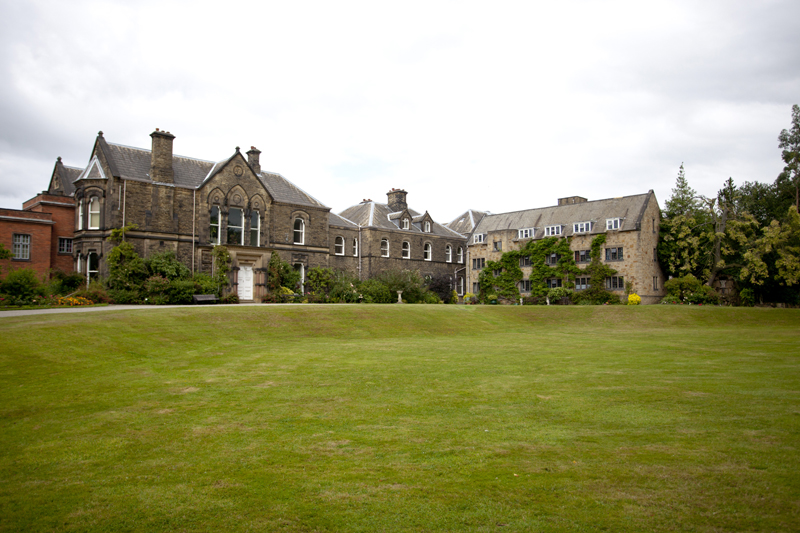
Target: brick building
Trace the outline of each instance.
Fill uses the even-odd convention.
[[[473,293],[478,293],[478,275],[488,261],[498,261],[505,251],[520,249],[528,240],[554,236],[569,238],[577,266],[585,267],[588,262],[592,239],[603,232],[606,236],[602,261],[617,271],[617,275],[606,280],[606,288],[623,296],[626,282],[632,282],[632,291],[641,296],[643,304],[658,303],[665,293],[663,289],[664,275],[658,262],[656,252],[661,212],[652,190],[645,194],[592,201],[576,196],[559,199],[557,206],[497,214],[485,214],[476,225],[469,236],[467,277],[469,286]],[[529,276],[533,267],[521,265],[524,277],[519,287],[521,293],[530,292]],[[586,289],[586,279],[576,283],[576,290]],[[560,286],[561,280],[551,279],[554,286]]]

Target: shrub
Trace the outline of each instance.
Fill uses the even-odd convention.
[[[239,299],[237,294],[233,293],[224,296],[220,299],[220,303],[225,304],[237,304],[239,303]]]
[[[454,304],[458,303],[458,294],[456,290],[452,290],[451,293],[449,302],[445,302],[447,303]]]
[[[542,296],[529,296],[523,298],[523,305],[546,305],[547,301],[546,297]]]
[[[751,307],[755,305],[755,297],[753,289],[749,288],[745,288],[740,291],[739,294],[741,305]]]
[[[682,277],[670,279],[663,284],[668,296],[673,297],[684,303],[701,304],[715,304],[719,303],[719,297],[712,287],[702,284],[697,278],[690,274]]]
[[[216,280],[207,274],[197,273],[191,278],[196,288],[195,294],[213,294],[219,297],[219,286]]]
[[[434,292],[430,291],[426,291],[423,295],[421,303],[428,304],[442,304],[443,302],[438,295]]]
[[[191,272],[183,263],[178,260],[174,252],[170,250],[169,251],[161,252],[154,254],[144,261],[150,274],[154,276],[160,276],[169,280],[185,280],[191,278]]]
[[[168,303],[178,305],[192,303],[192,296],[199,293],[200,286],[191,280],[171,280],[167,290]]]
[[[56,295],[65,295],[75,291],[85,282],[85,278],[80,273],[76,272],[65,273],[63,270],[54,270],[51,274],[51,279],[49,289],[50,293]]]
[[[396,293],[393,294],[387,285],[376,279],[372,278],[361,283],[360,289],[360,293],[363,298],[363,303],[392,303],[397,301],[397,297]]]
[[[110,298],[117,304],[141,304],[142,298],[139,292],[134,290],[114,289],[109,289],[108,292]]]
[[[109,276],[106,282],[109,289],[125,290],[130,291],[139,291],[143,283],[148,276],[148,270],[146,264],[136,252],[132,245],[128,242],[122,242],[111,250],[108,255],[107,262],[109,269]]]
[[[0,292],[16,298],[20,300],[30,300],[37,297],[42,297],[44,293],[44,289],[34,270],[29,268],[25,268],[10,271],[0,286]]]
[[[549,290],[547,294],[547,298],[549,299],[550,303],[555,305],[571,303],[570,298],[573,294],[573,290],[568,288],[562,287],[556,287]]]
[[[114,303],[113,300],[99,281],[92,281],[88,288],[82,289],[75,293],[73,296],[77,298],[84,298],[96,304],[105,304]]]
[[[431,278],[428,283],[427,286],[428,291],[435,293],[440,300],[449,302],[451,295],[453,285],[450,276],[443,274],[439,274]]]
[[[628,299],[627,304],[630,305],[640,305],[641,303],[641,297],[634,293],[633,293],[628,296]]]

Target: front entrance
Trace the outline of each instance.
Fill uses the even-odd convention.
[[[240,301],[249,301],[253,299],[253,265],[245,265],[240,267],[238,274],[238,297]]]

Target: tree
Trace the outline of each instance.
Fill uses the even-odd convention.
[[[696,192],[690,187],[682,164],[679,171],[675,186],[672,190],[672,196],[666,201],[663,213],[664,219],[660,226],[660,235],[657,251],[659,262],[668,276],[681,277],[690,274],[700,278],[708,265],[708,257],[704,252],[707,248],[707,232],[708,216]]]
[[[11,251],[5,248],[3,244],[1,242],[0,245],[0,260],[5,259],[10,259],[11,257]]]
[[[794,184],[795,190],[795,207],[800,206],[800,106],[795,104],[792,108],[792,125],[789,130],[783,129],[779,135],[779,148],[783,149],[782,154],[782,158],[785,163],[784,172],[789,180]]]
[[[800,284],[800,217],[796,206],[791,206],[788,211],[788,215],[783,223],[775,220],[767,227],[763,229],[763,235],[745,255],[748,264],[742,270],[742,277],[747,281],[755,285],[762,285],[770,276],[770,268],[769,261],[764,258],[770,254],[774,254],[775,278],[789,286]]]

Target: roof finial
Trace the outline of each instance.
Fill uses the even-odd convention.
[[[103,132],[102,130],[98,132],[98,136],[101,137],[103,137]]]
[[[59,164],[62,160],[61,156],[58,156],[57,158],[57,162],[59,162]]]
[[[240,147],[238,146],[236,146],[236,152],[239,153],[240,151]]]

